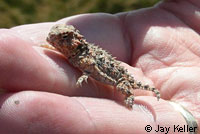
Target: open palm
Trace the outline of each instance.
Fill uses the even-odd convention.
[[[0,29],[0,86],[5,93],[0,95],[0,133],[49,133],[56,134],[63,133],[84,134],[82,133],[93,134],[108,133],[131,134],[135,133],[140,134],[147,133],[144,126],[151,125],[153,134],[159,125],[165,127],[171,127],[170,132],[173,132],[173,125],[187,125],[182,115],[174,110],[167,100],[175,101],[181,104],[193,114],[199,123],[200,119],[200,44],[199,30],[200,31],[199,19],[200,3],[198,0],[189,2],[184,0],[176,1],[175,0],[161,3],[152,8],[129,12],[126,12],[113,15],[100,13],[94,14],[85,14],[62,19],[56,22],[25,25],[16,27],[9,29]],[[50,29],[56,23],[64,23],[74,25],[84,35],[88,42],[94,43],[107,50],[120,61],[137,80],[151,85],[159,89],[161,96],[160,102],[155,98],[151,92],[143,91],[135,91],[135,104],[132,111],[128,109],[121,103],[124,97],[112,87],[96,82],[90,79],[87,84],[84,83],[82,88],[76,88],[75,83],[81,72],[69,64],[63,55],[57,52],[40,47],[41,44],[46,44],[45,40]]]

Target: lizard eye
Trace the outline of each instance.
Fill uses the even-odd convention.
[[[67,39],[69,37],[67,35],[63,35],[62,37],[63,39]]]
[[[61,35],[64,40],[68,40],[73,38],[73,36],[74,36],[72,32],[68,32],[66,33],[62,35]]]
[[[71,45],[73,38],[73,33],[68,33],[61,35],[62,41],[63,43],[64,41],[66,45]]]

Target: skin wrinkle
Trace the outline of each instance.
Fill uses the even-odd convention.
[[[132,52],[131,50],[132,56],[130,58],[131,62],[130,60],[130,66],[132,66],[136,67],[136,65],[137,61],[140,56],[138,54],[138,57],[134,58],[133,54],[134,56],[134,50],[135,52],[134,48],[135,48],[133,41],[134,42],[131,36],[130,30],[125,30],[128,31],[128,36],[127,36],[129,39],[130,44],[131,48]],[[126,13],[124,19],[124,23],[125,25],[128,20],[129,22],[129,17],[128,19],[129,15],[134,11],[130,11]],[[133,60],[136,59],[135,61]]]
[[[173,66],[174,63],[175,65],[176,61],[175,61],[168,64],[167,62],[163,61],[161,61],[163,60],[156,57],[156,56],[150,53],[148,54],[150,55],[156,60],[161,62],[165,67],[163,67],[163,68],[167,68],[171,66]],[[172,51],[173,50],[171,50],[170,54],[167,55],[170,55]],[[177,65],[174,66],[175,68],[176,66]],[[162,68],[158,68],[161,69],[162,69]],[[174,48],[173,47],[173,49],[174,49]],[[185,50],[185,52],[186,52],[186,51]],[[141,68],[142,68],[142,67],[141,66]]]
[[[191,96],[193,96],[193,94],[196,94],[196,92],[192,93],[192,94],[187,94],[187,93],[184,93],[184,94],[173,95],[176,97],[176,100],[177,102],[183,103],[183,104],[189,102],[193,104],[198,105],[197,101],[198,102],[197,98],[194,99],[194,100],[192,100],[192,103],[189,98],[191,98]],[[196,89],[195,89],[196,90]],[[185,102],[184,101],[185,101]],[[184,102],[184,103],[183,103]]]
[[[128,30],[125,24],[127,17],[129,13],[124,14],[126,15],[118,16],[121,26],[121,29],[123,38],[123,42],[126,43],[123,45],[129,46],[126,48],[131,48],[126,50],[130,50],[130,51],[127,56],[128,58],[128,63],[126,64],[132,65],[131,61],[132,63],[132,57],[131,55],[133,52],[134,47],[133,49],[134,46],[133,41],[131,39],[130,31]]]
[[[151,55],[158,61],[159,61],[164,64],[166,69],[166,67],[170,67],[170,65],[174,65],[172,64],[176,63],[176,59],[175,59],[169,63],[169,59],[168,61],[163,61],[162,59],[158,60],[160,59],[155,57],[157,56],[154,56],[152,53]],[[172,53],[172,49],[168,55],[168,58]],[[174,47],[173,48],[174,50]],[[166,57],[165,56],[165,58],[166,58]],[[168,62],[168,63],[167,64],[167,62]]]
[[[150,103],[149,105],[149,103],[142,100],[137,100],[139,101],[135,102],[135,106],[137,106],[137,108],[138,108],[140,112],[142,112],[151,120],[153,124],[151,125],[155,126],[157,125],[156,118],[156,113],[154,109]],[[95,131],[93,132],[98,133],[97,125],[95,123],[93,119],[92,121],[92,117],[91,117],[89,112],[86,108],[82,102],[81,104],[81,101],[75,97],[72,98],[78,102],[76,103],[79,103],[83,109],[87,112],[88,116],[88,117],[93,124],[95,128]]]
[[[136,68],[139,68],[143,74],[143,76],[148,78],[147,75],[148,77],[148,72],[146,71],[145,70],[143,66],[139,63],[138,62],[138,67]],[[155,60],[159,61],[165,66],[167,66],[162,68],[165,68],[170,66],[170,65],[161,60],[152,54],[150,52],[149,55],[151,55]],[[150,80],[154,83],[155,83],[152,79]],[[144,52],[143,56],[145,54]],[[160,67],[159,69],[161,69]],[[147,53],[147,52],[146,51],[146,53]],[[151,73],[151,72],[150,71],[150,73]]]
[[[185,93],[184,94],[176,95],[174,95],[176,99],[174,101],[181,104],[182,105],[194,115],[195,115],[197,122],[198,120],[200,116],[199,117],[198,103],[197,103],[198,101],[196,97],[192,100],[190,98],[192,97],[192,94],[190,94],[189,95]],[[193,106],[196,105],[196,107]],[[195,94],[197,93],[192,93]],[[189,96],[191,95],[191,97]],[[183,96],[184,95],[186,96]]]
[[[194,50],[190,49],[192,46],[193,45],[187,45],[188,43],[186,41],[182,40],[179,41],[184,43],[179,43],[181,47],[185,48],[184,49],[184,50],[185,51],[180,54],[183,55],[188,52],[188,49],[196,58],[196,56],[199,57],[200,55],[197,54]],[[173,64],[175,63],[175,66],[177,66],[179,65],[176,65],[176,62],[173,63],[169,64],[173,66]],[[186,62],[188,61],[184,61],[182,62]],[[191,44],[193,44],[192,42]],[[174,47],[173,48],[174,50]],[[171,51],[172,53],[172,50]],[[185,67],[186,67],[186,66],[185,65]]]
[[[179,92],[184,92],[186,90],[187,92],[188,88],[184,89],[180,83],[179,86],[176,86],[176,91],[175,89],[173,90],[169,90],[174,92],[171,92],[169,100],[173,100],[173,98],[176,98],[174,100],[179,100],[175,97],[178,97],[176,96],[182,94]],[[178,73],[176,72],[178,71],[185,68],[185,67],[181,68],[178,68],[174,69],[174,71],[170,73],[169,77],[170,76],[172,76],[174,79],[175,75],[174,73]],[[170,82],[170,79],[166,79],[166,82],[165,83],[169,82],[167,81],[169,80]],[[163,83],[162,85],[164,85]],[[190,93],[189,95],[191,95]],[[166,99],[165,97],[164,99]]]
[[[148,116],[146,117],[150,117],[149,118],[154,124],[155,126],[156,120],[156,115],[155,110],[152,109],[154,108],[149,108],[149,107],[143,104],[137,104],[139,108],[141,111],[142,112],[146,114]]]
[[[47,56],[46,58],[42,52],[42,54],[38,52],[40,51],[37,50],[38,46],[33,46],[33,48],[41,57],[42,58],[45,60],[43,61],[47,60],[48,61],[48,65],[49,63],[51,67],[52,65],[53,69],[50,71],[54,71],[51,73],[55,75],[56,73],[56,68],[55,70],[52,60],[51,62],[49,58],[48,60]],[[56,89],[57,86],[55,77],[51,77],[51,83],[48,83],[50,91],[51,90]],[[41,48],[40,46],[39,48]]]
[[[168,76],[162,83],[158,83],[163,86],[159,87],[160,91],[164,90],[162,89],[166,87],[163,87],[166,85],[164,84],[169,85],[167,84],[166,84],[170,79],[169,78],[172,74],[178,70],[180,69],[176,67],[172,67],[170,68],[174,68],[176,69],[172,69],[174,70],[169,73],[168,73],[167,77]],[[172,94],[168,95],[170,94],[165,94],[165,96],[168,96],[162,99],[171,100],[172,97],[174,97],[170,95]]]
[[[200,55],[197,54],[194,50],[190,49],[192,46],[193,45],[187,45],[186,47],[186,44],[189,44],[186,42],[187,43],[183,43],[186,41],[182,40],[180,40],[184,42],[182,43],[180,43],[180,47],[181,46],[186,50],[180,55],[183,55],[189,51],[190,52],[195,56],[193,57],[197,57],[197,59]],[[185,61],[183,62],[187,62],[189,61]],[[175,66],[177,66],[176,63]],[[186,67],[188,66],[183,66]],[[173,65],[172,63],[171,65]],[[185,44],[185,45],[184,45],[184,44]]]
[[[171,92],[171,95],[169,99],[167,99],[173,101],[173,97],[174,98],[176,98],[174,100],[177,100],[176,95],[177,94],[184,91],[185,90],[187,90],[181,87],[183,86],[179,85],[180,86],[176,87],[176,90],[170,90],[174,92]],[[175,72],[174,70],[173,74]]]
[[[148,54],[151,56],[156,60],[162,63],[165,67],[162,68],[165,68],[170,66],[170,64],[168,64],[164,61],[161,61],[163,60],[156,57],[156,56],[150,53]],[[142,66],[141,69],[143,69]],[[146,72],[146,71],[145,70],[145,72]]]
[[[57,86],[55,85],[57,85],[56,80],[57,79],[53,76],[56,75],[56,69],[54,68],[50,70],[52,71],[48,73],[51,73],[49,74],[48,74],[51,79],[49,83],[48,82],[49,90],[49,91],[54,90],[52,89],[56,89]],[[44,57],[46,56],[44,56],[35,49],[35,47],[38,48],[37,46],[33,46],[31,47],[35,50],[33,51],[36,51],[37,54],[41,56],[41,58],[43,58],[46,63],[49,64],[50,64],[50,67],[52,63],[46,60],[48,59]]]
[[[156,113],[154,109],[150,104],[149,106],[149,103],[144,101],[138,100],[139,101],[135,102],[136,106],[138,107],[140,111],[144,113],[146,115],[147,115],[148,118],[152,121],[153,125],[156,125]]]
[[[151,120],[152,124],[151,125],[155,128],[157,125],[158,127],[157,117],[156,119],[157,115],[156,117],[156,112],[152,106],[148,104],[149,103],[144,101],[138,100],[139,101],[135,102],[136,106],[138,106],[138,107],[141,111],[142,112],[147,115],[147,117]]]
[[[185,46],[183,47],[188,48],[189,51],[193,54],[194,54],[194,56],[200,57],[200,53],[198,56],[198,52],[197,54],[194,50],[191,49],[192,45],[187,45],[189,46]],[[193,44],[193,43],[192,42],[192,44]]]
[[[76,97],[72,97],[80,106],[81,107],[82,107],[85,112],[86,112],[88,116],[88,120],[92,122],[94,130],[95,131],[92,131],[97,133],[98,132],[97,129],[98,131],[96,124],[92,118],[89,111],[87,109],[84,105],[84,104],[80,102],[82,101],[79,101]]]

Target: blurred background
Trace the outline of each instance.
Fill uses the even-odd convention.
[[[125,11],[129,11],[141,8],[149,7],[152,6],[160,0],[0,0],[0,27],[3,28],[7,28],[23,24],[34,23],[50,21],[55,21],[62,18],[78,14],[87,13],[103,12],[108,13],[112,13],[112,14]]]

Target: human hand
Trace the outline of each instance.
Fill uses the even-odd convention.
[[[197,0],[192,3],[187,1],[169,2],[165,2],[150,9],[145,9],[137,11],[113,15],[107,14],[92,14],[80,15],[59,20],[57,23],[62,23],[71,24],[78,28],[89,42],[99,45],[110,52],[120,60],[124,62],[124,65],[137,80],[154,86],[160,90],[162,99],[158,100],[154,97],[148,95],[154,95],[150,92],[136,91],[136,95],[144,95],[135,97],[135,104],[132,111],[128,109],[120,103],[124,97],[114,89],[91,80],[81,88],[75,88],[76,79],[82,74],[76,69],[69,65],[66,59],[59,53],[39,47],[42,44],[46,44],[45,40],[49,30],[55,23],[46,23],[26,25],[15,27],[11,29],[0,29],[0,83],[1,87],[5,92],[0,97],[0,133],[56,133],[82,133],[136,133],[141,134],[146,133],[145,126],[150,125],[153,127],[152,134],[157,130],[158,124],[163,127],[168,127],[170,132],[174,132],[173,125],[180,126],[187,125],[182,115],[174,110],[167,100],[175,101],[181,104],[192,113],[199,123],[200,121],[200,114],[199,104],[200,100],[199,77],[199,61],[200,49],[199,45],[200,39],[198,33],[199,29],[197,11],[200,4]]]

